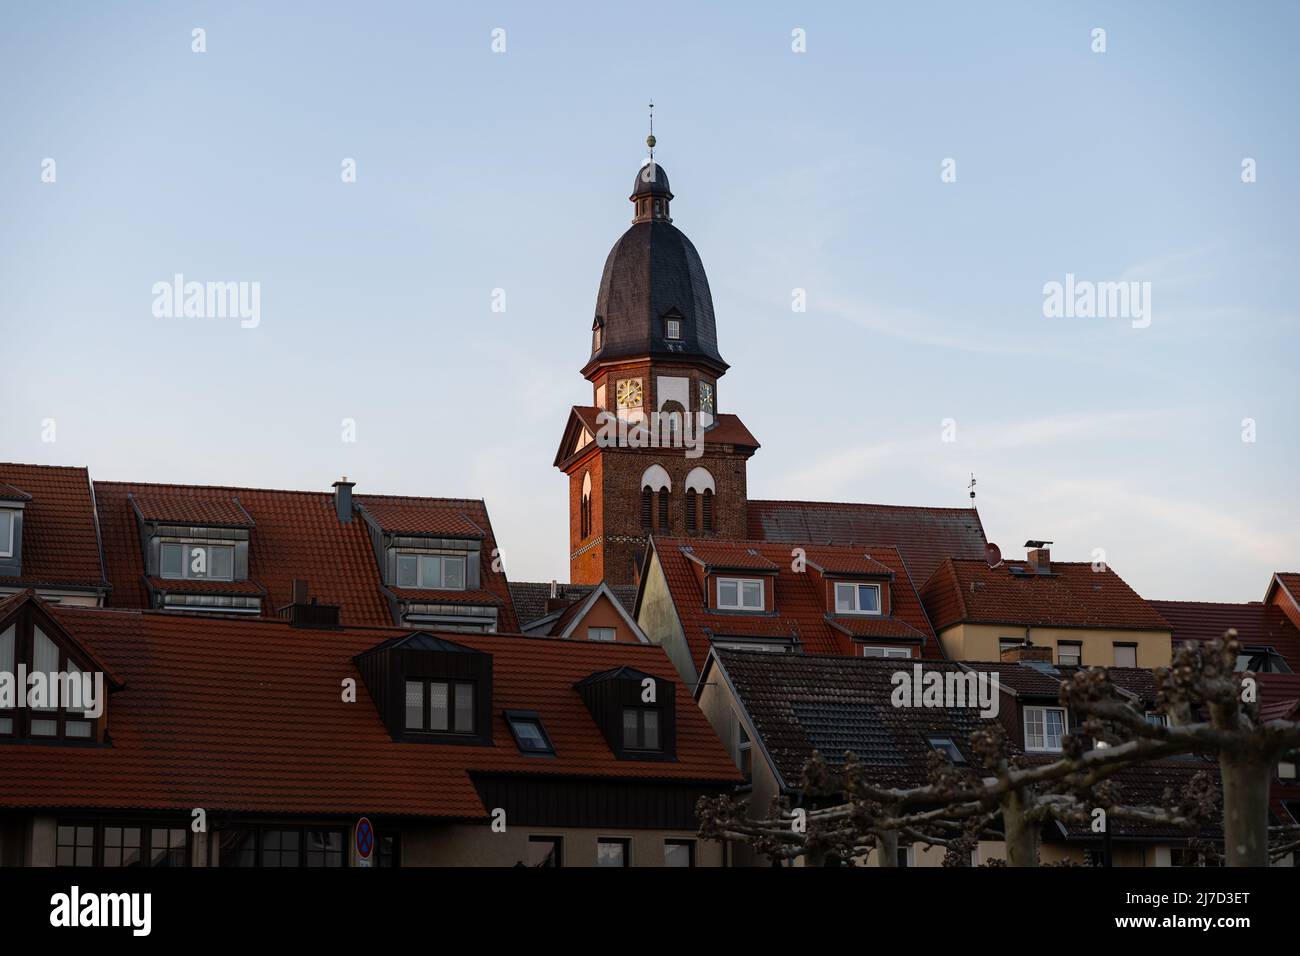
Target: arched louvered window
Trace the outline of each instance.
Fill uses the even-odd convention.
[[[702,496],[702,526],[704,531],[709,532],[714,531],[714,492],[710,489],[705,489]]]
[[[590,536],[592,529],[591,500],[591,483],[589,471],[584,477],[580,503],[580,536],[584,539]]]
[[[698,495],[694,489],[687,489],[685,496],[684,506],[685,518],[686,531],[693,531],[697,530],[697,503]]]
[[[641,527],[647,531],[652,529],[653,499],[653,493],[649,487],[642,488],[641,511]]]
[[[658,500],[658,528],[661,532],[665,532],[669,530],[669,510],[670,492],[668,488],[664,488],[659,491]]]

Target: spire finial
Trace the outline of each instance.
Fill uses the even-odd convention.
[[[649,134],[647,137],[646,142],[649,149],[650,160],[653,161],[653,151],[656,144],[656,139],[653,132],[653,113],[654,105],[652,100],[649,105]]]

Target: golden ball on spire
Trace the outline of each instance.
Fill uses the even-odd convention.
[[[652,149],[655,147],[657,141],[653,134],[647,136],[646,142],[648,147]]]

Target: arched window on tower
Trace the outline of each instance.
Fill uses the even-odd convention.
[[[715,490],[715,482],[710,472],[702,467],[696,467],[687,474],[684,485],[686,493],[686,524],[688,532],[699,529],[706,531],[713,531],[713,497]],[[697,518],[697,506],[702,513]]]
[[[591,535],[592,529],[591,500],[591,483],[590,472],[587,472],[584,476],[580,501],[580,538],[585,539]]]
[[[665,533],[668,529],[668,504],[671,491],[671,478],[662,466],[655,464],[646,469],[641,480],[642,497],[641,506],[641,525],[644,530],[653,530],[655,508],[654,503],[655,495],[659,497],[658,518],[658,530]]]

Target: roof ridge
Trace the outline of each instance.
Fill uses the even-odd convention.
[[[890,504],[867,502],[848,502],[818,501],[799,499],[760,499],[750,498],[747,504],[812,505],[839,507],[866,507],[879,508],[952,512],[978,514],[977,509],[973,507]]]

